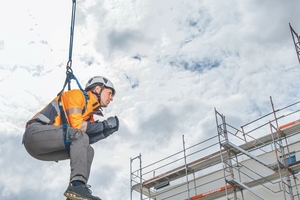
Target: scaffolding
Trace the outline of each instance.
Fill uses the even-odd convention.
[[[291,159],[292,155],[289,149],[289,143],[287,138],[292,136],[300,132],[299,127],[291,129],[293,125],[297,124],[298,120],[281,127],[279,127],[278,122],[279,119],[285,117],[284,115],[277,119],[276,113],[281,111],[290,107],[290,106],[275,111],[271,96],[270,100],[273,112],[258,119],[260,120],[273,114],[274,119],[268,122],[270,129],[270,134],[263,138],[256,139],[249,134],[254,131],[245,132],[244,130],[245,126],[242,126],[240,130],[233,127],[227,124],[224,116],[215,109],[216,120],[220,147],[220,151],[227,151],[227,157],[221,156],[221,158],[223,165],[223,174],[225,183],[230,185],[231,191],[226,188],[226,197],[232,195],[232,199],[244,199],[244,189],[250,192],[259,199],[268,199],[251,189],[250,184],[260,183],[261,185],[274,193],[282,192],[285,200],[299,198],[297,179],[295,174],[299,172],[299,161],[290,166],[286,159]],[[244,155],[253,160],[260,165],[274,172],[272,176],[266,177],[262,174],[251,169],[239,162],[240,155]],[[269,163],[265,161],[258,156],[250,152],[253,151],[264,151],[262,148],[267,146],[271,147],[276,158],[275,163]],[[277,191],[272,190],[267,184],[272,185],[276,184],[270,180],[275,178],[279,179],[280,187]],[[242,141],[244,148],[235,144],[236,143]],[[266,123],[253,130],[264,127],[268,123]],[[249,174],[255,174],[255,178],[249,176]],[[256,120],[249,123],[246,126],[258,121]],[[290,182],[293,177],[294,183]],[[294,112],[287,114],[289,115],[295,113]],[[246,182],[242,180],[246,178]],[[238,198],[238,190],[240,194]]]
[[[130,170],[131,200],[180,200],[184,199],[193,200],[200,200],[224,198],[237,200],[238,199],[267,199],[271,196],[278,197],[281,199],[300,199],[297,180],[298,173],[300,170],[300,161],[296,161],[296,156],[300,154],[299,148],[300,140],[299,134],[300,130],[300,120],[295,120],[295,115],[299,114],[300,101],[275,111],[272,98],[270,97],[272,112],[240,127],[236,128],[226,122],[225,116],[214,109],[217,129],[217,134],[191,146],[186,148],[184,136],[182,136],[183,147],[181,151],[145,166],[142,166],[141,154],[130,160]],[[135,190],[139,196],[132,197]],[[135,168],[132,166],[135,162]]]

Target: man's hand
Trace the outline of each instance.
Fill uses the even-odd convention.
[[[119,126],[119,121],[117,117],[117,116],[113,117],[110,117],[106,120],[103,121],[104,128],[103,126],[104,131],[110,129],[116,129],[116,131],[118,130]]]
[[[117,117],[117,116],[113,117],[110,117],[106,120],[103,121],[104,127],[103,133],[105,137],[107,137],[117,131],[118,131],[119,127],[119,121]]]
[[[102,121],[91,122],[93,123],[87,123],[90,125],[88,126],[89,134],[90,144],[92,144],[98,141],[106,138],[113,133],[119,130],[119,121],[116,115],[113,117],[109,117],[108,119],[101,122]],[[97,129],[95,128],[100,127],[96,125],[98,124],[102,127]],[[99,130],[100,129],[102,130]],[[97,130],[99,131],[96,131]]]

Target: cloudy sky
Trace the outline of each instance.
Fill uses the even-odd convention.
[[[130,196],[130,158],[142,154],[143,166],[167,156],[182,149],[182,135],[185,135],[186,146],[190,146],[216,133],[214,107],[226,116],[228,121],[240,126],[272,110],[269,97],[272,96],[275,106],[279,108],[299,101],[300,68],[289,28],[290,22],[296,32],[300,32],[300,1],[258,0],[233,1],[201,0],[153,0],[149,1],[127,0],[77,0],[72,70],[83,86],[90,77],[97,75],[106,76],[114,83],[117,93],[111,105],[104,111],[105,117],[116,115],[120,118],[120,130],[108,138],[93,145],[96,152],[89,183],[94,194],[106,200],[128,200]],[[1,0],[0,13],[0,118],[0,200],[43,199],[47,200],[64,199],[63,194],[68,184],[69,174],[69,162],[42,162],[30,157],[21,143],[25,123],[38,111],[56,96],[63,86],[68,58],[70,23],[72,0],[29,0],[25,1],[13,0],[7,1]],[[72,87],[77,88],[74,81]]]

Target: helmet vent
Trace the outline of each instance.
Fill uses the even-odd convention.
[[[104,78],[103,79],[105,83],[105,85],[108,81],[108,79]]]

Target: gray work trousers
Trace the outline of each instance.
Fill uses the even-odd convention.
[[[64,139],[61,126],[44,125],[37,123],[31,123],[26,129],[23,138],[23,143],[28,153],[33,157],[40,160],[47,161],[56,161],[70,159],[71,174],[70,175],[70,182],[75,180],[79,180],[85,183],[88,181],[91,167],[94,155],[94,151],[89,142],[89,136],[85,133],[80,130],[76,129],[70,128],[70,138],[71,142],[70,149],[70,156],[65,148]]]

